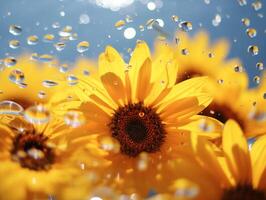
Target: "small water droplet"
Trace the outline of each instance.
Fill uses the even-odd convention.
[[[179,23],[179,27],[182,28],[180,29],[186,32],[188,32],[192,30],[193,28],[192,23],[187,21],[183,21]]]
[[[54,22],[52,25],[53,28],[55,29],[60,28],[60,23],[58,22]]]
[[[147,3],[147,7],[150,11],[154,11],[156,8],[157,7],[155,3],[151,1]]]
[[[126,15],[125,19],[127,23],[129,23],[133,22],[133,18],[129,15]]]
[[[43,55],[39,55],[38,60],[38,61],[43,62],[51,62],[53,60],[53,56],[48,54],[41,54]]]
[[[249,25],[250,27],[250,19],[246,18],[242,18],[241,20],[244,25],[248,27]]]
[[[35,105],[28,108],[24,111],[24,116],[27,121],[33,124],[43,124],[48,122],[50,118],[50,113],[48,109],[45,106],[41,105]]]
[[[7,100],[3,101],[1,101],[0,104],[0,114],[5,114],[18,115],[22,113],[24,109],[23,108],[22,106],[15,102]]]
[[[255,11],[257,11],[261,9],[262,7],[262,2],[259,0],[257,0],[251,4]]]
[[[81,14],[79,19],[79,23],[82,24],[86,24],[90,23],[90,17],[86,14]]]
[[[28,37],[27,40],[27,44],[30,45],[36,45],[37,44],[39,40],[38,36],[34,35],[32,35]]]
[[[247,5],[247,1],[245,0],[238,0],[238,2],[240,6],[244,6]]]
[[[259,76],[255,76],[254,75],[253,80],[256,84],[260,84],[260,77]]]
[[[78,84],[79,79],[74,75],[70,74],[72,75],[68,75],[67,78],[68,85],[73,86],[77,84]]]
[[[136,35],[136,30],[134,28],[130,27],[126,29],[125,29],[124,33],[124,37],[127,39],[133,39]]]
[[[8,57],[4,59],[4,63],[6,67],[11,67],[16,65],[17,63],[17,62],[16,58],[12,57]]]
[[[243,66],[237,65],[234,67],[235,72],[243,72],[244,70]]]
[[[255,45],[250,45],[248,48],[248,52],[252,54],[250,55],[256,56],[254,55],[258,55],[259,51],[259,47]]]
[[[58,83],[54,81],[50,80],[46,80],[42,82],[42,84],[43,86],[48,88],[53,87],[58,85]]]
[[[264,64],[262,62],[258,62],[256,65],[256,68],[260,71],[262,71],[264,68]]]
[[[221,15],[217,14],[216,14],[212,21],[212,25],[216,27],[219,26],[222,20],[222,19]]]
[[[24,73],[19,69],[15,69],[11,71],[8,78],[9,78],[10,81],[16,84],[21,83],[24,81],[25,77]]]
[[[16,49],[20,47],[20,42],[17,40],[10,40],[9,43],[9,47],[13,49]]]
[[[67,64],[63,64],[59,66],[59,71],[63,73],[65,73],[69,70],[69,66]]]
[[[65,46],[66,48],[66,44],[62,42],[57,42],[59,43],[54,44],[54,48],[55,47],[57,51],[61,51],[64,50]]]
[[[184,55],[188,55],[189,54],[189,50],[186,48],[185,48],[181,50],[181,53]]]
[[[66,26],[61,30],[60,30],[58,34],[59,34],[59,36],[63,37],[67,37],[71,36],[72,28],[71,26]]]
[[[16,36],[19,35],[21,35],[22,31],[22,30],[21,26],[15,25],[10,25],[9,30],[10,33]]]
[[[120,20],[115,23],[115,26],[117,29],[118,30],[124,29],[122,28],[124,27],[126,22],[124,20]]]
[[[251,38],[254,38],[257,34],[257,33],[256,29],[252,28],[248,28],[246,31],[247,35]]]
[[[43,41],[49,43],[53,42],[55,38],[56,37],[52,34],[45,34],[43,37]]]
[[[84,41],[80,42],[77,46],[77,51],[80,53],[82,53],[88,50],[90,45],[90,43],[86,41]]]
[[[74,110],[72,111],[68,111],[64,116],[64,120],[66,124],[74,128],[78,127],[84,124],[85,122],[85,118],[82,112],[78,111],[74,111]]]
[[[172,15],[172,19],[174,22],[178,22],[179,21],[179,17],[176,15]]]
[[[38,92],[38,96],[40,99],[44,99],[46,96],[46,92],[42,91],[40,91]]]

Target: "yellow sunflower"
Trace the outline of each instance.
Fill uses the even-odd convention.
[[[266,200],[266,137],[265,135],[261,137],[250,147],[239,125],[234,120],[230,120],[226,122],[224,129],[222,145],[223,149],[220,155],[218,157],[213,149],[213,145],[205,140],[198,139],[193,141],[197,163],[197,164],[193,161],[179,161],[176,169],[181,170],[181,174],[186,178],[194,182],[198,188],[198,193],[195,198],[199,200],[214,200],[212,199],[221,200],[240,200],[244,199],[253,200]]]
[[[177,62],[180,66],[179,68],[177,82],[185,80],[191,77],[208,76],[209,78],[205,88],[207,92],[213,96],[213,101],[206,109],[201,112],[202,115],[208,116],[216,119],[223,123],[224,123],[229,119],[233,119],[237,121],[243,130],[246,136],[249,137],[256,136],[263,133],[266,127],[266,123],[257,123],[258,120],[251,116],[256,108],[254,105],[255,101],[254,96],[256,94],[251,94],[248,89],[248,78],[246,73],[245,73],[240,61],[236,59],[227,60],[226,57],[229,50],[229,46],[227,40],[219,40],[215,45],[209,45],[208,36],[205,32],[200,32],[191,38],[184,33],[177,34],[177,37],[179,42],[176,46],[161,42],[157,43],[155,56],[162,53],[166,54],[173,51]],[[195,129],[201,129],[201,125],[195,123]],[[213,129],[204,126],[207,130],[211,132]],[[184,49],[188,52],[184,55]],[[206,124],[208,124],[208,117]],[[260,128],[257,127],[259,124]]]
[[[183,128],[187,124],[199,118],[196,114],[203,110],[211,101],[211,97],[202,90],[206,82],[206,77],[195,78],[176,84],[176,76],[178,68],[173,54],[162,54],[152,61],[149,49],[145,42],[139,41],[133,53],[129,64],[125,63],[116,50],[111,47],[107,47],[104,53],[99,56],[99,67],[98,78],[79,77],[79,82],[76,88],[76,93],[82,103],[79,110],[83,111],[88,122],[76,131],[81,137],[85,137],[91,134],[96,134],[100,149],[105,151],[99,151],[99,155],[105,158],[109,163],[108,167],[98,172],[103,174],[103,182],[109,186],[126,193],[136,193],[145,197],[150,190],[165,191],[167,185],[177,172],[174,168],[168,161],[175,158],[180,155],[180,151],[185,151],[189,147],[190,137],[189,127]],[[90,142],[86,147],[90,150]]]
[[[80,142],[73,138],[73,129],[68,127],[59,119],[54,118],[46,124],[37,124],[33,125],[25,121],[22,117],[11,115],[1,115],[1,122],[6,122],[0,124],[0,163],[0,176],[1,180],[0,187],[0,199],[4,200],[8,199],[13,200],[23,199],[27,200],[34,199],[45,199],[57,197],[59,194],[60,190],[73,180],[73,177],[77,176],[81,170],[73,157],[75,150],[80,146]]]

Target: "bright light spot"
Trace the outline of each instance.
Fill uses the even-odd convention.
[[[126,29],[125,29],[124,33],[124,37],[127,39],[133,39],[134,38],[136,34],[136,30],[134,28],[130,27]]]
[[[147,8],[151,11],[154,11],[156,8],[156,4],[154,2],[150,2],[147,4]]]
[[[121,9],[122,8],[126,7],[130,5],[135,1],[133,0],[90,0],[90,2],[94,3],[99,6],[104,8],[109,9],[113,11],[117,11]]]

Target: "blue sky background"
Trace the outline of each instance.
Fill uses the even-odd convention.
[[[122,53],[127,56],[127,49],[135,46],[136,40],[140,39],[147,41],[152,47],[154,39],[158,33],[153,30],[146,30],[142,32],[138,29],[139,25],[145,25],[146,21],[151,18],[155,19],[160,18],[165,22],[164,31],[168,32],[172,35],[177,29],[177,24],[171,20],[171,15],[177,15],[182,20],[190,21],[193,25],[193,30],[188,33],[194,35],[199,29],[204,29],[209,32],[212,42],[220,38],[227,38],[232,44],[229,57],[238,57],[243,61],[243,65],[251,77],[262,73],[256,69],[256,62],[262,62],[266,65],[265,57],[266,55],[266,45],[265,38],[266,34],[265,5],[263,4],[261,10],[255,11],[251,4],[256,0],[247,0],[247,5],[241,7],[237,0],[210,0],[209,5],[203,0],[135,0],[132,4],[117,11],[113,11],[95,4],[94,0],[47,0],[43,1],[29,0],[0,0],[0,59],[8,56],[16,56],[22,53],[27,52],[43,54],[51,54],[60,59],[62,63],[73,63],[78,57],[83,56],[95,59],[99,53],[103,51],[106,45],[112,45]],[[55,48],[52,43],[44,43],[42,40],[43,35],[49,33],[56,35],[54,42],[59,42],[58,29],[51,27],[54,22],[59,22],[61,28],[68,25],[72,26],[74,32],[78,33],[78,40],[67,42],[64,50],[59,52]],[[254,38],[249,38],[246,33],[246,27],[242,24],[241,19],[246,17],[250,19],[250,27],[257,29],[257,36]],[[126,24],[123,30],[117,30],[114,26],[115,22],[124,18],[129,15],[133,18],[133,22]],[[76,45],[83,40],[90,41],[90,46],[89,50],[81,54],[76,51]],[[137,33],[134,39],[129,40],[124,37],[123,32],[126,27],[132,27],[136,29]],[[9,25],[16,24],[22,27],[23,30],[21,35],[15,36],[9,33]],[[37,35],[40,40],[38,44],[34,46],[28,46],[26,38],[31,35]],[[260,49],[258,56],[253,56],[247,52],[248,45],[258,45]],[[11,39],[15,39],[19,40],[21,44],[19,48],[15,49],[10,48],[8,44]],[[223,18],[220,25],[216,27],[212,25],[212,20],[217,13]],[[91,21],[87,24],[80,24],[79,19],[82,14],[88,15]],[[153,12],[147,8],[147,2],[155,2],[158,6]],[[60,13],[64,12],[66,16],[61,16]],[[255,85],[251,79],[251,86]]]

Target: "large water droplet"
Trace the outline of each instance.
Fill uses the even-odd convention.
[[[50,115],[49,111],[45,106],[41,105],[37,105],[27,108],[24,112],[24,116],[27,121],[33,124],[40,124],[47,123],[49,121]]]
[[[87,51],[90,45],[89,42],[85,41],[80,42],[77,46],[77,50],[79,53],[83,53],[83,52]]]
[[[78,111],[76,111],[72,110],[74,111],[69,111],[65,114],[64,119],[65,123],[70,126],[75,128],[80,126],[85,123],[85,118],[82,112]]]
[[[23,82],[25,78],[25,76],[23,72],[24,71],[22,71],[19,69],[15,69],[11,71],[8,78],[10,78],[8,79],[14,83],[18,84]]]
[[[125,29],[124,33],[124,37],[127,39],[133,39],[136,35],[136,30],[134,28],[130,27],[126,29]]]
[[[10,33],[17,36],[18,34],[19,36],[22,32],[22,30],[21,26],[15,25],[10,25],[9,30]]]
[[[23,108],[22,106],[15,102],[7,100],[3,101],[1,101],[0,104],[0,114],[5,114],[18,115],[22,113],[24,109]]]

